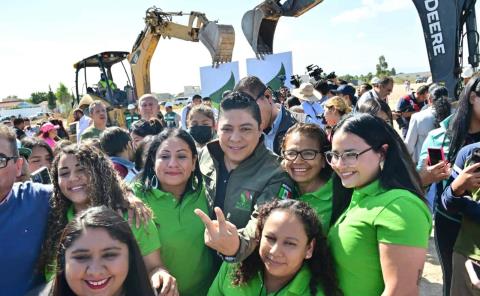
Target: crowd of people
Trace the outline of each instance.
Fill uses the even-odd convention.
[[[96,100],[86,108],[73,110],[74,122],[68,130],[64,128],[64,120],[50,118],[33,128],[27,120],[18,118],[0,123],[0,295],[161,295],[165,296],[186,295],[290,295],[418,295],[430,237],[434,235],[443,273],[444,295],[479,295],[479,289],[470,280],[465,262],[480,263],[479,194],[480,176],[480,77],[471,78],[458,98],[450,98],[448,89],[437,84],[423,85],[401,97],[393,111],[389,104],[394,82],[391,77],[376,78],[357,87],[333,77],[275,93],[256,76],[242,78],[216,105],[210,98],[197,95],[177,113],[170,102],[162,105],[153,94],[146,94],[127,107],[126,126],[111,126],[106,104]]]

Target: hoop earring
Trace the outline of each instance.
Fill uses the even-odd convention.
[[[153,177],[152,175],[151,181],[150,183],[152,188],[157,189],[158,187],[158,179],[155,174]]]

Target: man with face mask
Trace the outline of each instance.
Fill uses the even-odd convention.
[[[188,131],[195,141],[198,149],[199,149],[206,145],[210,141],[214,138],[215,134],[214,132],[215,128],[215,118],[213,110],[208,106],[204,105],[200,105],[192,108],[189,113],[187,123]]]

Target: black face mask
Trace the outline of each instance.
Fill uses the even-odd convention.
[[[190,135],[194,138],[195,141],[201,145],[203,145],[210,141],[212,139],[213,135],[212,131],[212,127],[208,126],[196,125],[197,126],[192,126],[189,130]]]

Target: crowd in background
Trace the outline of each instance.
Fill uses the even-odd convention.
[[[479,289],[471,282],[466,265],[480,263],[480,211],[478,191],[480,184],[480,77],[471,78],[457,99],[445,87],[436,84],[422,85],[413,91],[410,84],[393,109],[391,94],[395,83],[391,77],[381,77],[357,86],[333,77],[272,92],[258,77],[249,76],[242,79],[218,102],[196,95],[180,110],[175,111],[172,102],[161,104],[153,94],[146,94],[127,107],[124,126],[112,126],[107,103],[99,100],[73,111],[73,121],[66,127],[66,118],[48,118],[35,125],[25,118],[5,119],[0,125],[0,295],[110,295],[417,295],[432,233],[443,271],[444,295],[479,295]]]

